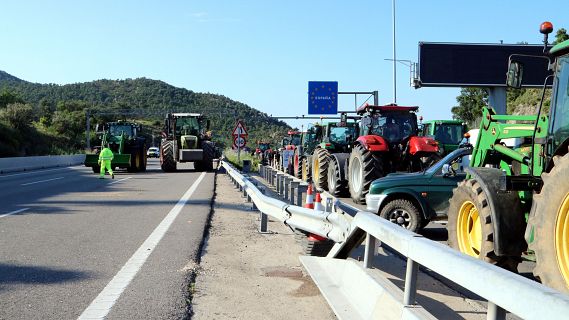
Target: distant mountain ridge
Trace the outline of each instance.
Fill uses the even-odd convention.
[[[87,104],[95,115],[97,111],[120,110],[144,110],[148,120],[161,121],[167,112],[171,111],[194,112],[205,114],[211,120],[213,133],[217,141],[222,142],[227,146],[231,143],[230,131],[233,127],[237,118],[244,119],[249,130],[249,146],[253,147],[257,139],[271,139],[276,142],[291,128],[285,123],[272,118],[265,113],[250,107],[245,104],[219,94],[201,93],[173,86],[162,81],[145,78],[118,80],[97,80],[89,82],[68,84],[63,85],[31,83],[0,70],[0,92],[7,91],[14,93],[35,108],[54,112],[58,104],[71,101],[80,101]]]

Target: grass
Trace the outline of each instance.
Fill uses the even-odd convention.
[[[251,167],[249,171],[254,172],[258,171],[258,166],[260,162],[260,159],[254,156],[247,152],[241,152],[240,156],[240,160],[238,163],[237,158],[238,158],[237,151],[230,149],[225,149],[224,151],[224,155],[227,161],[232,164],[240,170],[242,170],[243,166],[243,160],[250,160],[251,162]]]

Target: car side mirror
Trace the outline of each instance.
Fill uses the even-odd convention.
[[[450,164],[444,164],[442,168],[442,172],[444,177],[455,176],[456,174],[455,170],[454,170]]]
[[[522,87],[523,71],[524,66],[521,62],[517,61],[510,60],[509,62],[507,76],[507,83],[506,83],[508,87],[519,89]]]

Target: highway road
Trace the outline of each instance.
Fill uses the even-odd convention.
[[[133,173],[117,170],[114,181],[108,176],[102,180],[87,167],[60,168],[0,175],[0,279],[0,319],[87,319],[107,316],[107,319],[180,319],[187,313],[186,301],[190,274],[196,260],[210,212],[214,191],[214,173],[195,172],[190,165],[177,173],[162,173],[156,159],[149,160],[148,171],[143,173]]]

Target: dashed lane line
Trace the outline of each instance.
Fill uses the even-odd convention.
[[[41,183],[57,180],[64,179],[64,177],[60,177],[56,178],[49,179],[38,181],[32,182],[21,184],[21,186],[25,186],[30,185]]]
[[[166,216],[120,270],[99,294],[83,312],[78,319],[101,319],[105,318],[120,296],[137,274],[155,248],[195,191],[205,176],[206,172],[203,172]]]
[[[0,214],[0,218],[1,218],[12,215],[20,213],[30,209],[31,208],[24,208],[17,210],[1,215]]]

